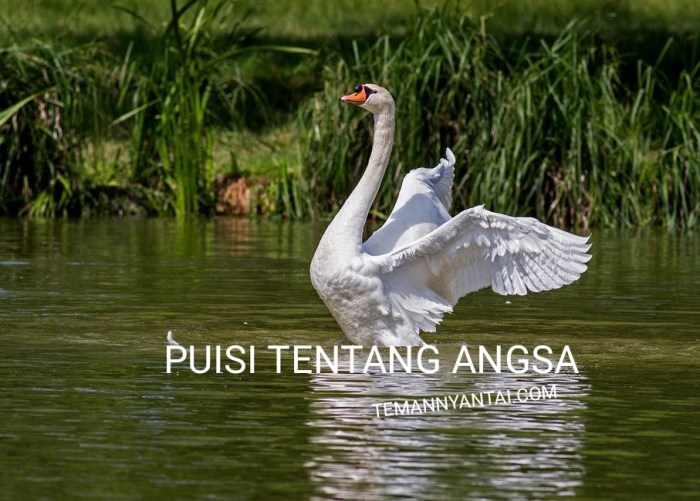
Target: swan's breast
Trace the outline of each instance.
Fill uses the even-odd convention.
[[[361,319],[378,314],[387,315],[389,311],[386,307],[386,300],[383,281],[379,270],[372,264],[357,256],[345,262],[331,261],[322,258],[312,260],[311,273],[311,280],[318,294],[344,329],[349,324],[361,323]]]

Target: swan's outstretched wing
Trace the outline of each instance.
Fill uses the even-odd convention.
[[[412,170],[404,177],[396,203],[385,224],[375,232],[363,245],[363,250],[372,255],[385,254],[403,247],[432,232],[450,219],[449,209],[451,202],[455,158],[451,150],[447,149],[446,155],[434,169],[420,168]]]
[[[428,289],[443,298],[452,306],[467,293],[489,286],[497,293],[525,295],[528,290],[535,292],[554,289],[573,282],[587,269],[586,262],[590,259],[588,239],[546,225],[532,218],[512,217],[487,211],[481,205],[462,212],[432,232],[412,243],[384,255],[370,257],[391,282],[397,274],[415,277],[410,286],[423,291]]]

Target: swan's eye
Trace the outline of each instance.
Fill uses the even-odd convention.
[[[356,93],[360,93],[362,91],[363,87],[363,86],[358,84],[358,85],[355,86],[354,91]]]

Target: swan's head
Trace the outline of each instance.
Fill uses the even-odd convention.
[[[353,93],[341,97],[340,101],[354,104],[366,109],[375,115],[383,112],[394,112],[394,101],[389,91],[380,86],[373,84],[359,84],[354,89]]]

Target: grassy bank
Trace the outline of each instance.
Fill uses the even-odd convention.
[[[78,2],[20,2],[3,14],[0,105],[0,213],[40,216],[115,213],[174,214],[223,212],[276,214],[297,219],[333,213],[349,193],[367,159],[371,121],[361,111],[338,107],[337,97],[359,82],[374,81],[391,89],[398,102],[396,151],[373,213],[379,219],[388,212],[406,170],[435,161],[447,145],[458,155],[455,209],[483,202],[496,211],[533,215],[562,226],[610,226],[635,225],[696,226],[700,207],[698,41],[692,37],[700,26],[700,15],[686,2],[562,2],[539,0],[527,4],[506,1],[494,7],[476,0],[458,10],[420,10],[412,1],[396,0],[384,3],[381,9],[359,9],[351,2],[269,2],[253,7],[253,2],[207,1],[184,2],[124,1],[118,11],[93,0]]]

